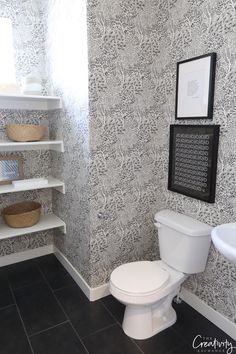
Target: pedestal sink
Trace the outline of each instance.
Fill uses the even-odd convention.
[[[236,223],[229,223],[227,224],[223,224],[216,227],[212,230],[211,235],[213,243],[220,253],[224,255],[227,259],[236,264]]]

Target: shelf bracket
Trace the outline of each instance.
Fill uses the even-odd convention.
[[[54,187],[52,188],[63,194],[65,194],[65,184],[64,182],[62,186]]]
[[[57,144],[53,145],[50,146],[50,150],[52,150],[58,152],[64,153],[65,149],[64,151],[64,143],[63,141]]]
[[[59,228],[62,233],[66,235],[67,231],[66,229],[66,225],[64,222],[64,225]]]

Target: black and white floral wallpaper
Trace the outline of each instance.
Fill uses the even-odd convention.
[[[236,147],[235,143],[236,87],[236,17],[235,2],[228,0],[196,0],[145,0],[121,0],[114,3],[108,0],[88,1],[90,88],[90,122],[91,148],[90,187],[92,191],[90,198],[90,206],[94,217],[91,220],[91,282],[93,287],[108,280],[111,270],[121,263],[138,259],[154,259],[157,253],[156,234],[153,227],[153,215],[163,208],[169,208],[196,218],[212,225],[235,221],[236,213],[236,183],[235,179]],[[216,197],[216,203],[212,205],[171,192],[167,191],[168,161],[168,146],[169,124],[174,122],[176,62],[185,59],[213,51],[217,52],[217,67],[214,118],[211,123],[220,124],[221,130]],[[212,307],[232,320],[236,320],[236,269],[212,247],[205,272],[197,276],[190,277],[185,286]],[[210,123],[208,121],[190,121],[194,124]],[[101,214],[101,218],[95,217]]]
[[[47,39],[46,43],[47,53],[47,68],[48,76],[55,93],[61,95],[63,102],[63,108],[61,112],[55,111],[50,120],[50,133],[52,138],[62,137],[65,145],[65,152],[61,154],[52,153],[52,173],[65,181],[66,189],[66,195],[53,193],[53,211],[67,223],[67,232],[66,236],[56,231],[54,237],[54,243],[77,269],[87,282],[91,285],[90,277],[90,215],[88,178],[89,160],[89,147],[90,143],[88,115],[88,70],[86,0],[70,0],[70,7],[67,0],[49,0],[47,12]]]
[[[56,93],[63,95],[64,109],[50,120],[50,133],[52,137],[63,136],[66,151],[63,156],[52,153],[52,173],[65,179],[67,192],[65,196],[53,192],[53,210],[67,222],[68,234],[64,236],[56,231],[53,241],[93,288],[108,281],[111,271],[121,263],[139,259],[156,259],[158,255],[157,235],[153,223],[154,213],[164,208],[170,208],[213,225],[234,221],[236,213],[236,180],[235,175],[236,159],[235,126],[236,104],[236,23],[235,2],[231,0],[117,0],[71,0],[69,8],[67,0],[44,0],[40,17],[45,9],[47,23],[46,30],[46,74],[45,87],[51,83]],[[214,118],[212,122],[221,125],[216,198],[216,203],[212,205],[168,191],[167,187],[169,123],[174,123],[176,61],[213,51],[217,53],[217,64]],[[236,269],[212,247],[205,273],[190,277],[184,286],[233,322],[236,318]],[[63,56],[64,67],[61,72],[54,69],[58,67],[58,52]],[[75,52],[81,55],[76,66],[72,56]],[[85,28],[88,28],[87,38],[88,52],[84,41]],[[30,1],[33,7],[41,1]],[[36,32],[43,38],[45,31]],[[16,1],[9,1],[12,5],[16,6]],[[190,121],[196,125],[200,121]],[[90,77],[88,83],[84,76]]]

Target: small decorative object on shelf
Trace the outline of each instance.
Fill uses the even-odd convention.
[[[22,78],[22,93],[26,95],[41,95],[42,93],[42,80],[38,72],[33,72],[26,76],[27,77]]]
[[[16,228],[23,228],[30,227],[38,223],[40,218],[41,212],[41,204],[37,202],[29,201],[26,202],[16,203],[9,206],[3,209],[2,212],[3,218],[5,222],[9,227]]]
[[[46,130],[46,126],[35,125],[31,124],[10,124],[6,125],[6,130],[8,138],[13,141],[21,142],[34,141],[38,141],[42,139],[44,135]]]
[[[23,178],[23,159],[17,156],[5,157],[1,157],[0,155],[0,185],[6,184],[10,184],[15,180],[19,180]]]

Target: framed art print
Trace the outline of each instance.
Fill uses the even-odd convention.
[[[185,60],[177,63],[176,97],[175,118],[178,119],[212,119],[213,113],[214,94],[215,78],[216,56],[216,52]]]
[[[19,180],[23,178],[23,162],[22,158],[16,156],[6,157],[8,156],[4,157],[0,157],[0,185],[7,184],[11,184],[11,182],[15,180]]]
[[[168,189],[175,192],[204,201],[211,203],[214,203],[215,199],[216,177],[219,134],[220,125],[170,125],[170,139],[169,164]]]

